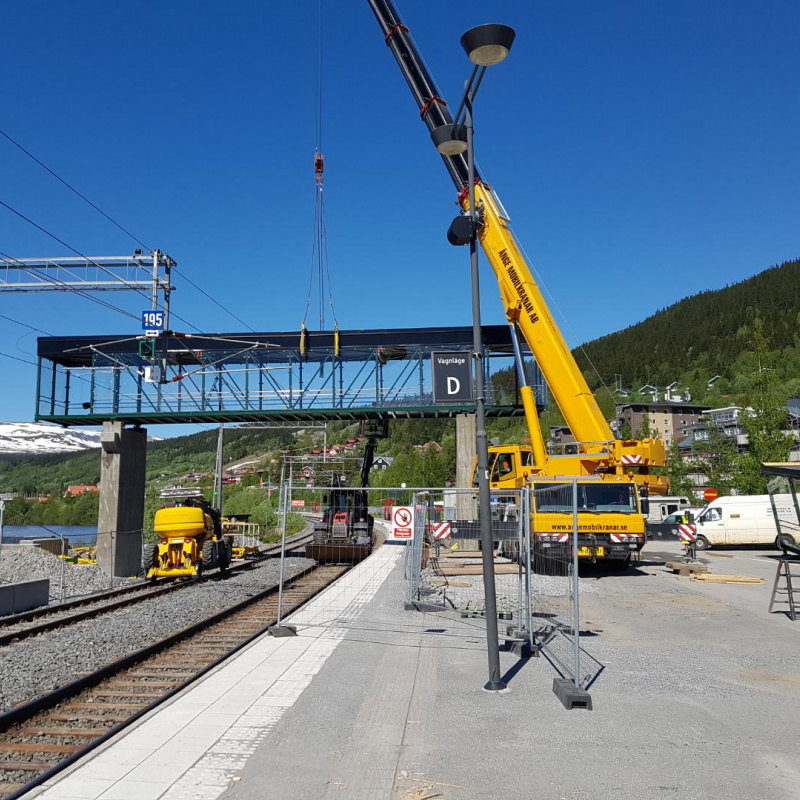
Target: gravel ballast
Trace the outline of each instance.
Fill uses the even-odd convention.
[[[96,669],[119,657],[126,655],[226,608],[260,591],[277,585],[280,565],[279,559],[271,559],[246,571],[233,573],[221,580],[206,580],[178,591],[115,611],[0,648],[0,712],[35,697]],[[286,558],[285,575],[289,577],[316,563],[308,558]]]
[[[112,579],[96,565],[81,565],[68,563],[59,557],[32,545],[3,546],[0,552],[0,582],[6,583],[45,579],[50,579],[49,597],[51,601],[61,601],[62,570],[64,579],[64,599],[110,590],[112,586]],[[136,582],[128,578],[114,578],[113,587],[132,584]]]

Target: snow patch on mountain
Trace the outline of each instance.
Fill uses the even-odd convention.
[[[86,429],[66,428],[44,423],[26,422],[0,422],[0,454],[24,454],[28,455],[76,452],[100,447],[101,428]],[[151,441],[159,440],[156,437],[147,437]]]

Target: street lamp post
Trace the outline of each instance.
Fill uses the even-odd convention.
[[[494,563],[494,549],[488,464],[488,448],[485,418],[485,388],[479,281],[478,236],[481,221],[475,200],[475,166],[472,104],[487,67],[499,63],[507,56],[515,36],[513,29],[503,25],[488,24],[469,30],[461,38],[462,45],[475,66],[465,86],[465,91],[452,125],[445,125],[433,130],[431,136],[441,155],[452,156],[467,152],[469,214],[455,219],[448,233],[449,242],[458,245],[469,244],[470,255],[476,402],[478,499],[485,599],[489,680],[483,687],[488,691],[501,691],[507,688],[500,672],[498,623]]]

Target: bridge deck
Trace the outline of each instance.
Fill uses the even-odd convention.
[[[471,327],[361,330],[339,331],[339,353],[335,352],[334,331],[308,332],[305,351],[301,353],[299,332],[197,334],[159,337],[156,360],[139,357],[139,340],[136,336],[44,337],[38,339],[39,370],[35,419],[67,425],[91,425],[115,418],[130,423],[243,422],[267,419],[302,421],[326,419],[417,418],[450,416],[474,410],[474,402],[434,403],[431,368],[431,353],[445,351],[469,352],[473,344]],[[522,414],[509,327],[500,325],[483,327],[488,416],[513,416]],[[546,385],[528,353],[527,366],[539,406],[546,403]],[[157,382],[157,371],[163,372],[163,382]]]

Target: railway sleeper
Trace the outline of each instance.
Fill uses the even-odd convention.
[[[4,752],[27,753],[51,753],[61,755],[70,755],[82,749],[82,745],[71,745],[44,743],[36,743],[0,742],[0,751]]]
[[[29,726],[13,731],[14,735],[27,736],[58,737],[93,738],[103,734],[110,726],[103,728],[48,728],[42,727]]]

